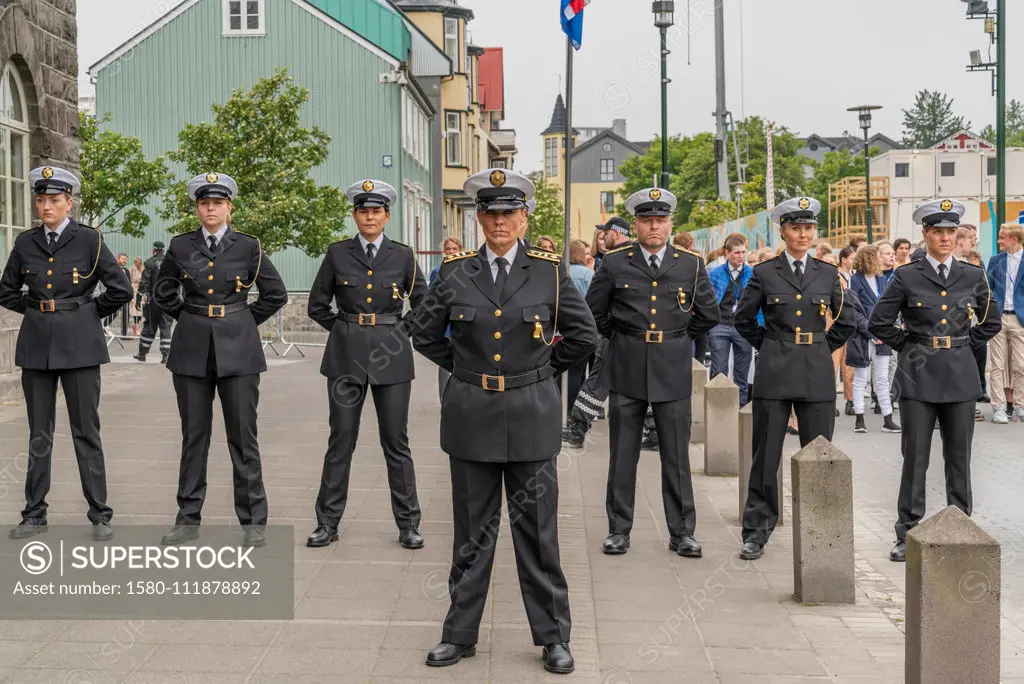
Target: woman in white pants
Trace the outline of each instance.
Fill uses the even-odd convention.
[[[885,288],[887,280],[882,271],[878,247],[867,244],[856,253],[853,266],[856,271],[851,279],[850,289],[857,297],[863,309],[863,321],[855,335],[848,341],[846,363],[854,368],[853,387],[853,403],[856,422],[854,432],[862,433],[867,432],[864,416],[864,400],[870,372],[883,418],[882,430],[886,432],[901,432],[901,427],[893,421],[889,374],[889,363],[892,356],[892,349],[872,337],[867,331],[867,322],[870,318],[875,304]]]

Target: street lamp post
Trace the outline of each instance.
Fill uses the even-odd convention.
[[[670,52],[667,47],[667,31],[674,23],[674,0],[654,0],[652,9],[655,19],[655,26],[660,30],[661,52],[661,96],[662,118],[662,159],[661,188],[669,189],[668,148],[668,121],[667,98],[667,87],[670,80],[667,74],[667,59]]]
[[[858,112],[860,125],[863,131],[864,135],[865,181],[866,204],[865,215],[867,240],[870,245],[873,241],[872,214],[871,203],[871,182],[869,140],[869,131],[872,119],[872,111],[881,109],[881,106],[869,105],[864,105],[850,108],[846,111]]]

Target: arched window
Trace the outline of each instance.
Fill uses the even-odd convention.
[[[0,231],[6,235],[6,245],[9,250],[17,233],[30,227],[31,215],[29,182],[29,128],[25,92],[18,73],[13,64],[7,63],[0,72]]]

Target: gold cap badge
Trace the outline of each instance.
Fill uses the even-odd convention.
[[[214,173],[215,172],[211,172],[206,175],[206,181],[209,183],[216,183],[218,180],[218,174]]]
[[[947,212],[951,211],[953,207],[953,201],[946,199],[941,202],[940,207],[942,211]]]
[[[502,187],[506,182],[506,174],[500,170],[496,170],[491,173],[490,177],[490,181],[493,187]]]
[[[48,179],[52,178],[54,173],[52,167],[44,167],[41,173],[43,178]]]
[[[810,200],[806,197],[800,199],[799,204],[799,209],[805,210],[810,207]]]
[[[649,194],[650,200],[656,201],[660,200],[662,196],[662,192],[658,189],[652,189]]]
[[[373,191],[374,187],[375,187],[373,181],[367,180],[362,184],[362,188],[365,192],[369,192]]]

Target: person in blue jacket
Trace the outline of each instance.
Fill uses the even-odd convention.
[[[743,291],[753,274],[753,267],[746,263],[747,241],[740,234],[728,237],[723,245],[727,262],[708,271],[709,278],[715,290],[720,309],[720,323],[711,330],[708,337],[711,355],[710,377],[728,373],[730,352],[733,358],[733,381],[739,389],[741,407],[749,402],[748,375],[753,352],[753,346],[738,333],[734,324],[734,316]],[[764,325],[763,315],[758,312],[758,324]]]
[[[998,242],[1001,251],[988,262],[987,274],[996,310],[988,315],[1000,315],[1002,328],[989,342],[989,369],[990,373],[989,394],[994,414],[993,423],[1005,424],[1011,421],[1007,413],[1007,395],[1004,376],[1007,365],[1012,367],[1011,387],[1015,406],[1012,419],[1024,423],[1024,289],[1021,285],[1021,265],[1024,252],[1024,226],[1017,224],[1004,224],[999,231]]]

